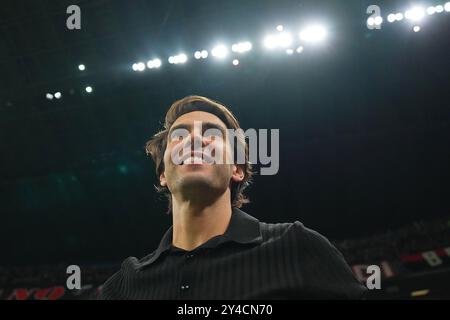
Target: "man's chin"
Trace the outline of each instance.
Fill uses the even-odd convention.
[[[208,176],[209,175],[202,174],[198,172],[192,172],[183,175],[182,182],[183,187],[188,187],[192,188],[196,187],[199,188],[206,187],[210,188],[213,187],[213,179]]]

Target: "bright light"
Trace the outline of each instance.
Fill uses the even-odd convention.
[[[238,59],[234,59],[232,62],[234,66],[240,65],[239,64],[239,60]]]
[[[205,59],[208,57],[208,51],[206,50],[202,50],[201,52],[201,56],[204,60]]]
[[[228,48],[223,45],[219,45],[215,47],[214,47],[211,52],[214,57],[220,58],[224,58],[228,53]]]
[[[283,25],[279,25],[276,27],[277,31],[281,31],[279,32],[283,31],[284,28]]]
[[[244,42],[241,47],[241,51],[243,52],[250,51],[252,49],[252,45],[251,43],[247,41],[248,42]]]
[[[87,93],[91,93],[93,90],[91,86],[87,86],[85,89],[85,90]]]
[[[402,13],[398,13],[394,16],[396,16],[396,20],[399,21],[403,20],[404,17]]]
[[[80,71],[84,71],[85,69],[85,65],[84,64],[80,64],[78,67],[78,68]]]
[[[160,67],[162,63],[160,59],[152,59],[154,60],[149,60],[147,63],[147,67],[150,69],[154,68],[158,68]]]
[[[438,5],[435,7],[435,11],[438,13],[442,13],[444,11],[444,7],[442,5]]]
[[[283,47],[287,47],[291,45],[292,43],[292,36],[291,34],[286,32],[283,32],[279,34],[278,38],[278,42],[279,46]]]
[[[425,13],[424,14],[424,9],[420,7],[415,7],[405,12],[405,18],[414,21],[419,21],[424,17]]]
[[[436,11],[435,7],[433,6],[429,7],[427,9],[427,14],[429,15],[433,15]]]
[[[450,2],[446,2],[448,3],[445,3],[444,7],[445,11],[450,12]]]
[[[383,18],[380,16],[378,16],[374,18],[374,23],[377,25],[381,25],[383,21]]]
[[[383,21],[383,18],[381,16],[378,16],[374,17],[369,17],[367,20],[367,24],[370,26],[377,25],[381,25]]]
[[[292,49],[286,49],[286,53],[289,55],[292,55],[294,52],[294,50]]]
[[[140,63],[133,63],[132,68],[134,71],[138,71],[141,72],[145,70],[145,64],[142,62],[138,62]]]
[[[46,96],[46,97],[48,100],[52,100],[53,99],[53,95],[51,93],[47,93]]]
[[[325,39],[327,33],[325,28],[324,27],[319,25],[318,25],[308,27],[307,28],[300,32],[300,39],[306,42],[319,42]]]
[[[171,64],[176,64],[185,63],[187,60],[187,56],[183,53],[175,56],[171,56],[168,58],[168,62]]]
[[[419,32],[421,30],[420,26],[414,26],[413,29],[414,32]]]
[[[178,59],[179,63],[185,63],[187,60],[187,56],[184,54],[180,54],[179,56],[178,54]]]
[[[159,59],[155,59],[153,60],[154,62],[154,66],[155,68],[159,68],[162,64],[161,60]]]
[[[272,49],[279,47],[284,48],[289,47],[292,43],[293,39],[291,34],[287,32],[282,32],[275,35],[268,35],[264,40],[264,44],[267,48]]]
[[[62,95],[61,94],[60,92],[56,92],[54,95],[54,96],[56,99],[60,99]]]
[[[137,62],[137,71],[141,72],[145,70],[145,64],[143,62],[139,62],[138,64]]]
[[[252,45],[251,43],[247,41],[248,42],[243,42],[237,43],[232,45],[232,50],[233,52],[242,53],[249,51],[252,49]]]
[[[201,52],[200,51],[196,51],[194,54],[195,59],[201,59]]]
[[[392,23],[393,22],[396,20],[396,15],[394,14],[389,14],[387,17],[388,22]]]
[[[264,40],[264,44],[267,48],[271,49],[276,47],[277,45],[277,40],[275,36],[269,35],[270,36],[266,36],[266,38]]]
[[[301,46],[299,46],[296,50],[297,53],[302,53],[304,48]]]

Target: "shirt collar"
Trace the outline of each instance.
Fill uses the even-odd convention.
[[[229,226],[224,234],[212,238],[194,250],[209,248],[214,248],[223,243],[229,242],[233,242],[241,244],[258,244],[263,241],[260,229],[260,224],[259,220],[237,208],[233,208]],[[163,236],[157,249],[150,255],[144,258],[138,267],[141,268],[150,265],[160,257],[162,253],[172,248],[172,243],[173,227],[170,227]]]

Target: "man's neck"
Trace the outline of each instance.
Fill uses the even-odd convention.
[[[231,217],[232,210],[230,202],[230,196],[227,191],[215,201],[206,205],[203,203],[195,203],[191,201],[178,201],[173,198],[173,238],[172,242],[173,246],[190,251],[206,242],[213,237],[224,234],[228,227]]]

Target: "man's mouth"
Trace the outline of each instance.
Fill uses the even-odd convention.
[[[192,153],[185,156],[181,164],[182,165],[196,165],[209,164],[213,164],[213,160],[208,156],[205,155],[205,154],[197,152],[192,152]]]

